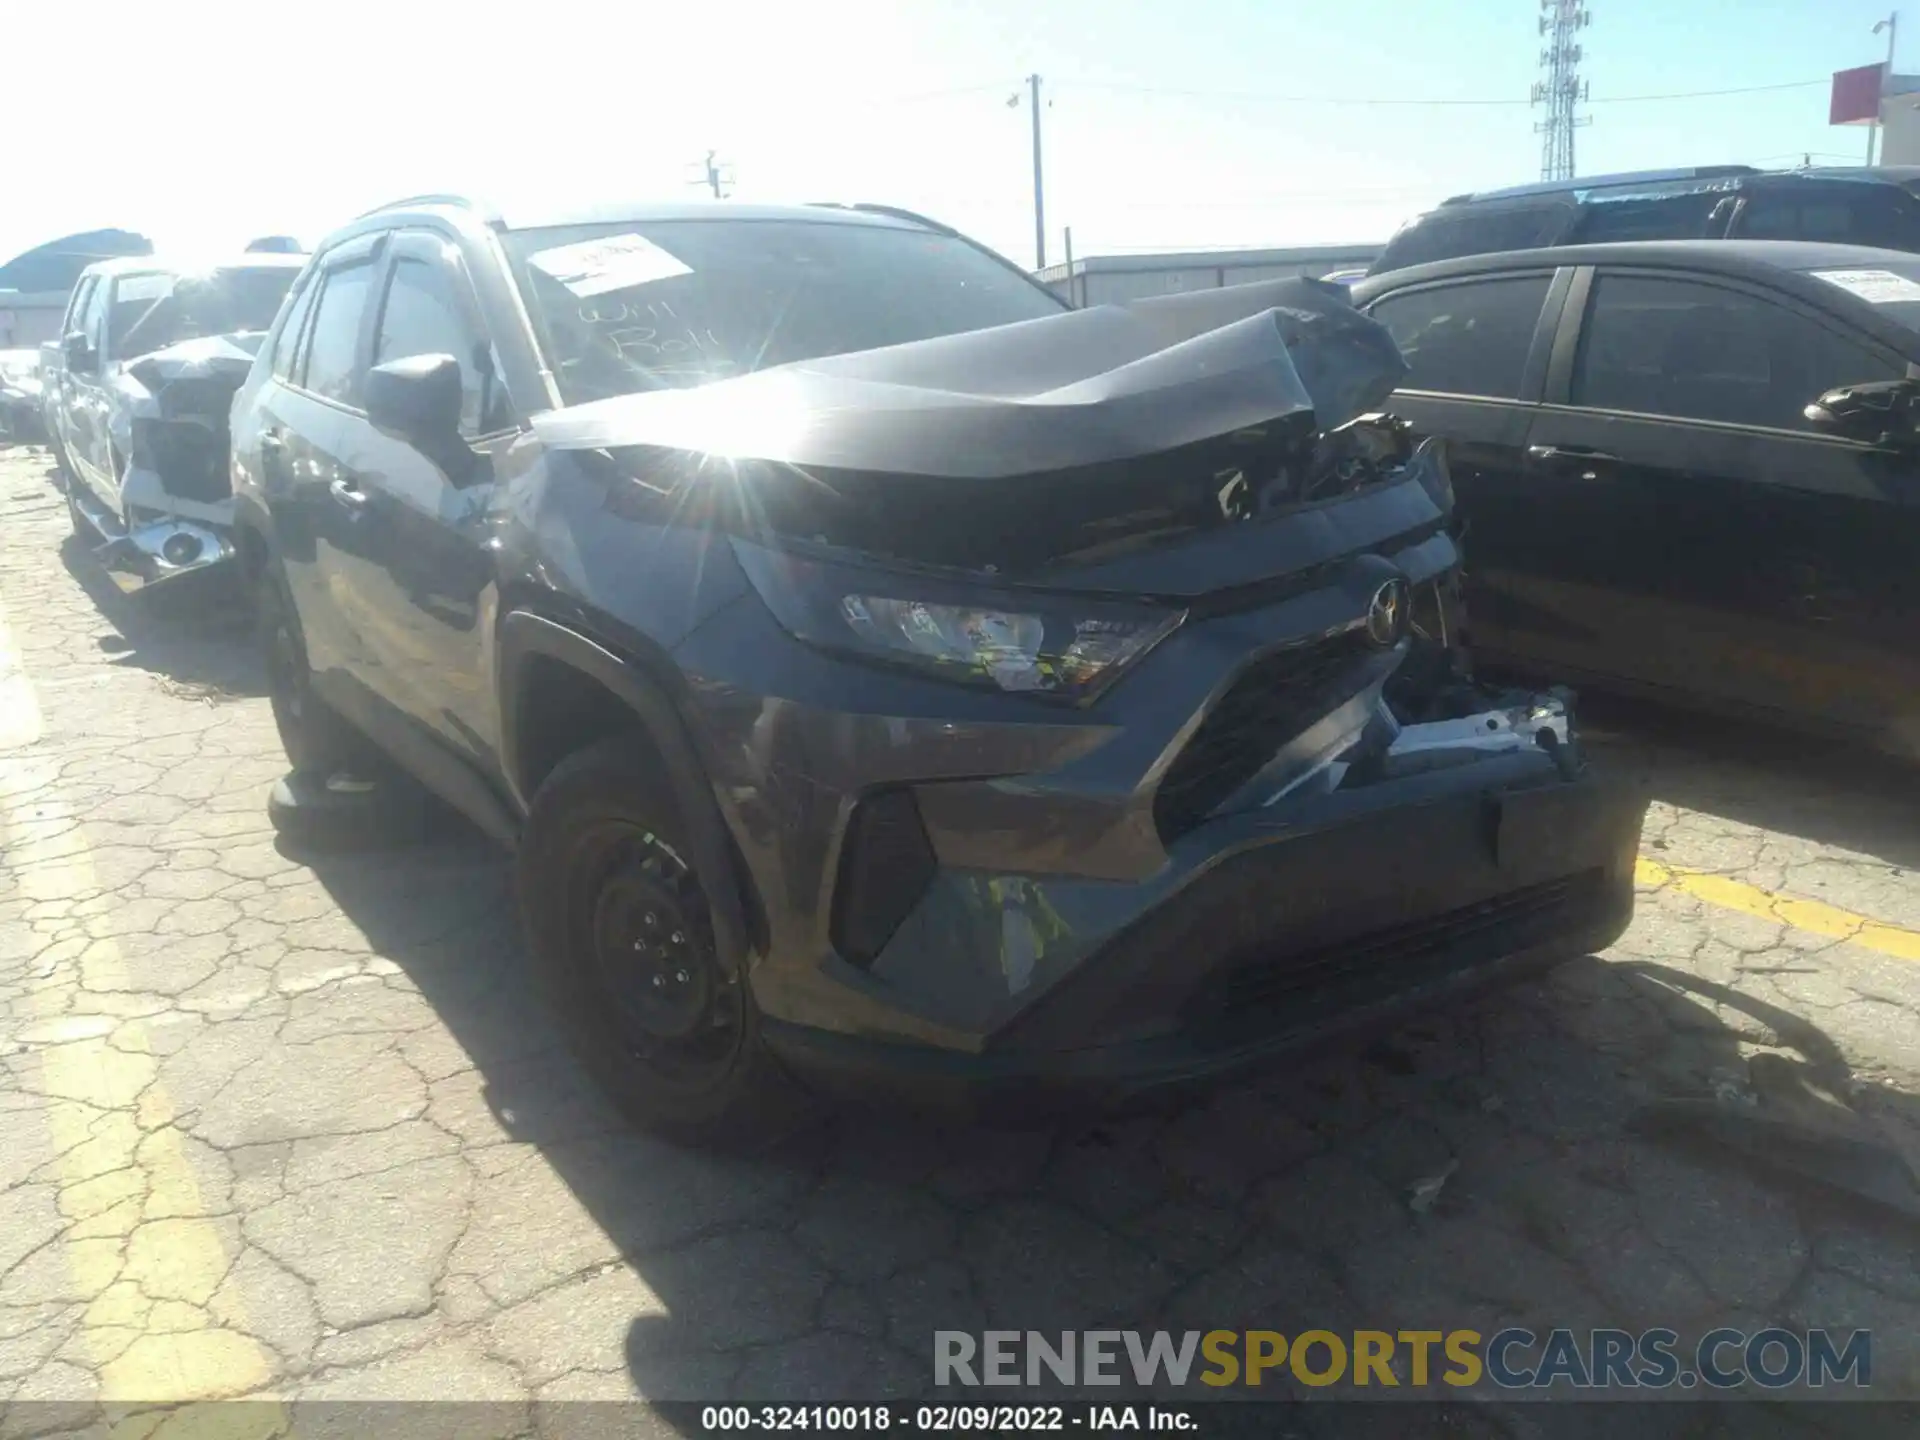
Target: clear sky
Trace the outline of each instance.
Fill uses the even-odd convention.
[[[1537,66],[1536,0],[709,0],[703,5],[604,0],[453,4],[392,0],[11,3],[0,6],[6,136],[0,258],[55,235],[106,224],[142,230],[168,250],[226,250],[264,233],[292,233],[309,243],[357,210],[409,192],[450,189],[489,196],[685,197],[704,152],[717,148],[741,199],[864,199],[907,205],[959,225],[1028,264],[1034,257],[1026,74],[1043,76],[1049,261],[1071,225],[1076,252],[1381,240],[1404,218],[1452,192],[1537,179],[1539,144],[1527,98]],[[1577,137],[1581,172],[1737,161],[1772,165],[1862,158],[1866,132],[1825,124],[1830,71],[1883,58],[1885,39],[1870,30],[1896,0],[1595,0],[1585,42],[1593,124]],[[1902,69],[1920,69],[1920,3],[1903,16]],[[1795,88],[1667,101],[1632,97],[1758,86]]]

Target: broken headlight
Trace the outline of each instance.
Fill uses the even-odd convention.
[[[825,648],[907,666],[954,681],[1073,702],[1089,701],[1181,623],[1185,611],[1033,590],[980,586],[947,575],[856,566],[736,540],[733,545],[748,577],[781,626],[798,639]]]

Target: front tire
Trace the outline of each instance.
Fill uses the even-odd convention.
[[[725,878],[700,874],[669,788],[635,742],[616,737],[576,753],[555,768],[533,798],[518,854],[521,906],[540,983],[584,1065],[625,1116],[641,1127],[705,1141],[762,1137],[796,1111],[798,1098],[792,1083],[764,1045],[742,955],[723,953],[708,895]]]

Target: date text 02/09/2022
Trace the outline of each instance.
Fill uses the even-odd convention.
[[[1016,1405],[884,1404],[703,1406],[700,1413],[701,1434],[787,1431],[963,1433],[1151,1431],[1169,1433],[1192,1433],[1199,1425],[1187,1410],[1157,1405]]]

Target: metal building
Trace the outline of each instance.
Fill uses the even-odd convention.
[[[1381,252],[1385,243],[1087,257],[1040,270],[1036,277],[1077,307],[1132,300],[1173,293],[1303,275],[1318,277],[1344,270],[1363,269]]]

